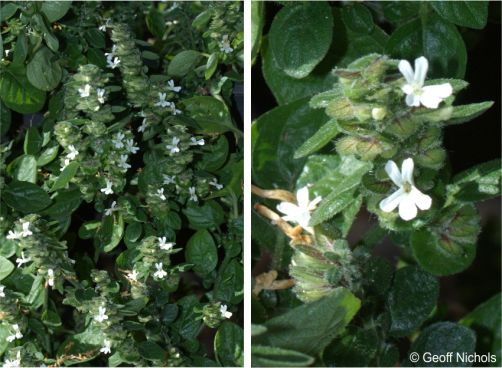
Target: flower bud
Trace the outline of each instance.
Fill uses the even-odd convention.
[[[379,121],[384,119],[387,114],[387,109],[384,107],[374,107],[371,111],[371,115],[373,119]]]

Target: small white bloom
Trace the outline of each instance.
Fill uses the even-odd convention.
[[[160,199],[165,200],[167,199],[165,195],[164,194],[164,188],[159,188],[161,189],[158,189],[156,194]]]
[[[3,297],[1,298],[5,297],[5,293],[4,292],[5,286],[1,285],[0,286],[0,297]]]
[[[167,277],[167,272],[163,270],[163,264],[162,262],[160,263],[156,263],[155,266],[157,270],[154,274],[154,277],[161,279],[163,279],[166,275]]]
[[[126,142],[126,147],[127,151],[133,154],[136,154],[138,150],[139,152],[139,147],[135,146],[135,143],[133,139],[127,139]]]
[[[116,201],[113,201],[110,208],[106,209],[105,212],[104,212],[106,216],[111,216],[113,212],[117,210],[116,205]]]
[[[112,188],[113,184],[109,179],[106,179],[106,187],[100,189],[101,192],[107,195],[110,195],[114,193]]]
[[[73,146],[75,145],[69,145],[68,147],[69,153],[65,156],[70,160],[74,160],[77,156],[79,153],[79,151]]]
[[[47,281],[49,286],[53,287],[54,285],[54,273],[53,269],[48,269],[47,276],[48,274],[48,278]]]
[[[286,215],[281,218],[286,221],[296,223],[300,225],[304,229],[313,234],[313,229],[309,225],[310,220],[311,216],[311,212],[316,208],[317,204],[321,201],[322,197],[317,197],[311,201],[309,199],[309,191],[307,185],[297,191],[296,195],[297,201],[297,205],[292,203],[286,202],[282,202],[277,206],[277,210]]]
[[[180,92],[180,91],[182,87],[180,86],[175,86],[174,79],[173,81],[172,79],[168,81],[168,90],[172,91],[176,93]]]
[[[167,175],[164,174],[163,176],[164,180],[163,184],[165,185],[174,184],[175,184],[175,176],[171,176]]]
[[[97,94],[98,102],[102,104],[105,102],[104,96],[105,92],[105,89],[97,88]]]
[[[148,127],[147,120],[148,119],[144,118],[141,125],[138,127],[137,131],[140,132],[144,132],[147,127]]]
[[[31,262],[31,258],[25,258],[24,251],[22,251],[21,254],[21,258],[17,258],[16,260],[17,266],[18,268],[24,264],[30,262]]]
[[[170,104],[171,113],[174,115],[178,115],[182,113],[182,111],[176,108],[175,103],[173,102],[171,103]]]
[[[106,23],[101,25],[97,28],[101,31],[104,32],[106,32],[107,27],[110,27],[110,23],[111,19],[107,18],[105,22]]]
[[[128,274],[126,276],[129,280],[133,281],[137,281],[137,278],[139,274],[138,273],[136,270],[131,271],[133,272],[130,271],[126,273]]]
[[[120,159],[118,163],[117,162],[117,166],[124,170],[131,168],[131,165],[127,163],[128,157],[127,155],[120,155]]]
[[[217,190],[221,190],[223,187],[223,185],[218,183],[216,178],[214,178],[209,182],[209,186],[210,185],[214,186]]]
[[[120,59],[117,57],[113,57],[113,60],[111,55],[110,54],[107,58],[107,66],[112,69],[115,69],[120,63]]]
[[[196,188],[194,187],[189,187],[189,190],[190,200],[196,202],[198,201],[198,198],[196,194]]]
[[[63,171],[69,164],[71,160],[69,158],[65,158],[62,162],[61,165],[61,169],[59,170]]]
[[[389,160],[384,168],[390,178],[399,189],[391,195],[380,202],[380,209],[385,212],[391,212],[399,206],[399,215],[403,220],[407,221],[411,220],[417,216],[417,207],[422,210],[426,210],[430,208],[432,203],[432,200],[430,196],[424,194],[415,187],[413,177],[414,163],[412,158],[408,158],[402,162],[401,172],[394,161]]]
[[[166,93],[158,92],[159,100],[156,104],[155,102],[155,106],[166,107],[167,107],[171,106],[171,102],[167,101],[166,98]]]
[[[234,51],[230,44],[230,39],[229,41],[228,35],[223,35],[222,38],[222,40],[220,44],[220,51],[221,51],[227,54],[228,54]]]
[[[85,88],[79,88],[78,90],[80,97],[85,98],[90,96],[91,85],[87,84],[83,87]]]
[[[120,132],[118,132],[112,140],[112,142],[115,148],[120,149],[124,147],[123,138],[124,140],[125,136],[124,133]]]
[[[227,319],[231,318],[232,314],[232,313],[226,310],[228,309],[227,305],[223,304],[220,307],[220,313],[222,318],[226,318]]]
[[[106,309],[104,306],[100,306],[98,310],[98,315],[93,318],[98,322],[102,323],[104,321],[108,319],[108,317],[106,314]]]
[[[3,368],[16,368],[20,367],[21,363],[21,359],[20,352],[18,349],[16,356],[16,359],[14,360],[9,360],[7,359],[4,361]]]
[[[418,107],[421,103],[424,107],[435,109],[446,98],[452,94],[452,87],[450,83],[446,83],[438,85],[424,86],[424,83],[428,68],[428,61],[424,56],[415,59],[415,69],[414,72],[410,64],[407,60],[400,60],[398,67],[400,71],[405,78],[407,83],[401,87],[402,91],[407,95],[405,100],[407,105]]]
[[[163,250],[168,250],[172,249],[175,245],[175,243],[173,242],[167,242],[167,241],[166,237],[159,237],[158,239],[159,243],[159,247]]]
[[[23,223],[22,224],[22,234],[21,232],[22,237],[27,237],[32,235],[33,234],[29,229],[30,224],[29,222],[25,222]]]
[[[11,342],[17,339],[19,339],[23,338],[23,334],[21,332],[18,324],[15,324],[10,327],[14,330],[14,331],[12,335],[9,336],[5,339],[9,342]]]
[[[9,230],[8,235],[6,237],[7,239],[12,240],[18,239],[22,237],[22,233],[14,232],[16,231]]]
[[[180,147],[179,149],[178,145],[180,141],[180,140],[178,137],[174,137],[172,138],[172,142],[173,143],[165,145],[166,149],[170,150],[171,155],[172,154],[181,152],[180,151]]]
[[[10,56],[9,55],[12,51],[12,49],[5,49],[4,52],[6,57]]]
[[[202,146],[205,145],[205,140],[203,139],[202,138],[197,140],[195,137],[191,137],[189,144],[193,146],[198,145]]]
[[[104,341],[104,345],[103,346],[100,350],[103,354],[110,354],[111,352],[111,342],[109,340],[105,339]]]

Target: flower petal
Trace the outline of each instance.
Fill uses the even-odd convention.
[[[420,106],[420,97],[413,94],[408,94],[406,97],[405,101],[407,105],[407,106],[414,107],[412,106],[416,107]]]
[[[404,195],[406,195],[403,189],[401,188],[388,197],[382,200],[379,205],[380,209],[385,212],[392,212],[399,205],[402,200]]]
[[[401,73],[409,84],[413,83],[414,79],[414,75],[413,70],[410,63],[406,60],[401,60],[398,65],[398,68]]]
[[[397,186],[402,186],[402,183],[401,174],[398,167],[394,161],[390,160],[386,163],[385,170],[389,177],[394,183]]]
[[[277,210],[284,214],[288,216],[295,217],[301,212],[298,206],[288,202],[281,202],[277,207],[276,206]]]
[[[420,97],[420,103],[424,106],[431,109],[436,109],[441,102],[443,102],[441,98],[434,95],[433,94],[424,92]]]
[[[404,196],[399,204],[399,215],[403,220],[407,221],[411,220],[416,217],[417,213],[417,208],[415,204],[413,196],[412,196],[408,194]]]
[[[311,211],[315,210],[315,207],[316,209],[318,202],[319,204],[322,199],[322,197],[320,196],[318,196],[312,200],[309,204],[308,206],[308,210]]]
[[[412,158],[408,158],[403,161],[401,169],[402,181],[405,182],[413,184],[414,183],[413,178],[414,163]]]
[[[410,196],[412,196],[415,203],[417,207],[421,210],[428,210],[431,206],[432,202],[432,198],[428,195],[424,194],[419,190],[415,187],[413,187],[410,193]]]
[[[307,186],[305,186],[297,191],[296,195],[298,204],[298,207],[302,209],[308,207],[309,199],[309,191]]]
[[[445,84],[435,85],[426,86],[422,87],[423,93],[433,95],[440,98],[444,99],[448,97],[452,94],[452,87],[450,83],[443,83]]]
[[[426,58],[422,56],[416,59],[415,60],[415,68],[414,81],[420,85],[421,86],[423,86],[427,72],[428,68],[428,62]]]

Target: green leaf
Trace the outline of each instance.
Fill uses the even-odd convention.
[[[37,112],[45,105],[45,92],[38,89],[31,85],[26,77],[24,68],[20,68],[6,67],[0,77],[0,98],[7,107],[21,114],[28,114]]]
[[[467,367],[473,365],[467,361],[462,362],[458,357],[464,353],[469,355],[474,352],[476,341],[476,336],[474,332],[468,328],[451,322],[440,322],[431,325],[424,329],[416,340],[412,343],[408,356],[413,352],[418,353],[420,358],[418,362],[410,364],[409,360],[403,363],[407,366],[430,367]],[[446,357],[448,353],[452,354],[451,360],[444,362],[435,362],[429,361],[427,362],[422,359],[425,353]]]
[[[502,301],[501,294],[499,293],[479,305],[471,312],[464,316],[460,322],[463,325],[472,329],[476,332],[477,340],[477,346],[476,351],[481,352],[490,352],[496,355],[497,360],[493,366],[499,366],[502,359],[502,320],[501,316],[502,306]]]
[[[49,163],[51,162],[57,157],[59,149],[59,145],[48,146],[44,151],[42,151],[37,160],[37,166],[40,167],[44,166]]]
[[[353,156],[342,156],[339,164],[333,172],[330,179],[325,178],[333,183],[330,189],[329,194],[324,197],[313,214],[310,221],[311,227],[329,219],[341,211],[353,202],[355,198],[354,194],[361,182],[363,175],[372,168],[372,163],[358,160]]]
[[[336,80],[336,78],[331,72],[332,65],[327,65],[323,62],[317,67],[307,77],[300,79],[294,78],[288,75],[278,67],[277,63],[270,49],[270,44],[267,37],[263,37],[261,49],[262,57],[262,73],[268,86],[272,92],[277,102],[281,105],[295,101],[302,98],[311,96],[317,93],[319,93],[332,87]]]
[[[411,244],[415,258],[423,269],[435,275],[440,276],[450,275],[463,271],[471,264],[475,257],[477,236],[480,230],[479,220],[479,216],[474,206],[470,205],[466,205],[457,210],[453,209],[443,211],[434,225],[422,230],[413,232],[411,236]]]
[[[204,75],[206,80],[210,79],[216,70],[216,69],[218,65],[218,53],[212,53],[209,57],[206,64],[206,69]]]
[[[35,157],[31,155],[23,155],[20,159],[16,164],[16,169],[14,174],[14,178],[19,181],[23,182],[24,181],[36,184],[37,174],[37,163]]]
[[[244,282],[243,267],[237,260],[234,259],[222,266],[215,281],[213,292],[214,298],[223,302],[237,304],[241,302],[244,296],[243,283]]]
[[[229,321],[226,321],[222,323],[217,332],[214,339],[214,350],[217,361],[223,366],[229,367],[233,366],[234,367],[243,366],[244,362],[244,346],[243,348],[244,340],[244,332],[241,327]]]
[[[66,167],[60,174],[59,176],[54,183],[51,189],[50,188],[50,192],[53,192],[59,189],[61,189],[67,186],[67,185],[76,174],[80,164],[78,161],[71,161]]]
[[[251,350],[252,358],[252,367],[306,367],[311,365],[315,359],[310,356],[297,351],[268,346],[265,346],[252,344]]]
[[[166,24],[165,23],[162,13],[154,7],[153,2],[146,17],[146,22],[148,29],[152,34],[158,38],[162,38],[164,33]]]
[[[15,268],[14,264],[11,262],[6,258],[2,256],[0,256],[0,281],[6,278]]]
[[[365,329],[359,328],[353,328],[348,331],[346,335],[336,340],[326,348],[323,354],[323,361],[327,366],[334,367],[366,367],[371,366],[370,362],[375,356],[379,348],[379,337],[375,329],[369,328]]]
[[[423,271],[417,267],[405,267],[396,271],[393,283],[388,295],[387,304],[391,319],[391,324],[389,329],[389,333],[394,336],[405,336],[418,329],[431,313],[436,305],[439,293],[439,284],[437,279],[428,273]]]
[[[100,227],[101,225],[101,221],[99,220],[94,220],[83,223],[79,228],[78,233],[79,238],[84,239],[89,239],[94,237],[97,231]]]
[[[309,2],[291,6],[285,7],[280,10],[273,20],[269,34],[271,51],[280,69],[284,71],[289,76],[300,79],[305,77],[310,74],[317,64],[322,60],[329,50],[332,39],[333,31],[333,22],[330,6],[325,2]]]
[[[49,309],[47,310],[43,311],[41,319],[43,323],[47,326],[52,327],[58,327],[62,325],[62,321],[57,313]]]
[[[207,274],[216,268],[218,260],[217,248],[211,234],[206,230],[199,230],[188,241],[185,252],[186,262],[194,264],[194,270],[199,273],[203,274]]]
[[[466,48],[462,38],[455,26],[450,23],[446,22],[432,13],[430,13],[420,19],[416,19],[400,27],[394,31],[387,44],[386,50],[392,57],[403,58],[412,61],[419,55],[423,55],[428,59],[430,68],[429,77],[448,77],[463,78],[465,72],[467,57]]]
[[[41,136],[36,128],[31,127],[27,131],[25,136],[24,145],[24,150],[25,154],[30,155],[34,155],[38,153],[42,146],[43,140]]]
[[[206,96],[195,96],[181,101],[185,114],[195,120],[199,127],[200,127],[199,132],[204,133],[223,133],[229,131],[240,132],[234,125],[229,112],[224,103],[214,97]]]
[[[105,38],[104,34],[100,30],[95,28],[92,28],[85,31],[84,36],[91,46],[99,49],[103,49],[104,48],[106,44],[105,42]]]
[[[456,1],[452,2],[448,1],[433,1],[429,3],[435,11],[444,19],[457,25],[478,29],[482,29],[487,25],[488,11],[488,1]]]
[[[309,137],[323,125],[328,119],[323,111],[311,109],[308,105],[308,97],[303,99],[284,105],[275,108],[260,116],[252,125],[252,176],[255,183],[264,188],[279,188],[291,190],[295,188],[295,182],[305,163],[305,159],[294,159],[294,151],[305,141],[305,137]]]
[[[106,243],[104,244],[103,249],[107,253],[111,251],[116,247],[117,247],[121,240],[124,232],[124,223],[122,215],[120,213],[114,217],[112,216],[106,216],[112,219],[113,226],[112,227],[111,233],[107,233],[106,235],[108,238]]]
[[[205,202],[203,206],[190,206],[183,210],[183,212],[188,219],[190,224],[190,227],[196,229],[203,229],[214,228],[220,225],[224,222],[224,218],[225,214],[222,207],[215,201],[210,200]]]
[[[177,54],[168,65],[168,75],[179,78],[183,77],[195,68],[198,64],[202,57],[198,51],[192,50],[185,50]]]
[[[255,1],[251,3],[251,55],[252,65],[255,61],[260,49],[262,36],[262,32],[265,21],[265,3],[261,1]]]
[[[27,66],[27,72],[26,74],[29,81],[33,86],[43,91],[50,91],[56,88],[61,80],[62,76],[62,69],[59,63],[56,59],[56,55],[46,47],[42,47],[37,51],[32,59]]]
[[[229,151],[229,146],[227,138],[223,135],[221,135],[214,144],[210,146],[210,151],[204,154],[201,160],[198,164],[200,169],[211,172],[215,172],[222,167],[225,163],[227,159]]]
[[[334,139],[339,133],[338,125],[336,120],[332,119],[325,124],[311,137],[296,150],[294,156],[295,159],[301,158],[309,155],[319,150]]]
[[[49,22],[54,22],[60,19],[68,12],[71,7],[72,1],[54,1],[44,1],[42,5],[41,10],[46,16]]]
[[[10,109],[5,106],[1,100],[0,102],[0,136],[4,136],[8,131],[11,125],[12,118],[12,114]]]
[[[19,9],[19,5],[14,3],[7,3],[0,8],[0,21],[4,21],[8,19],[14,15],[17,11]],[[1,351],[0,354],[2,353]]]
[[[340,334],[360,308],[360,300],[346,289],[341,287],[336,289],[329,295],[317,301],[296,307],[281,315],[271,318],[263,324],[268,331],[254,338],[253,345],[265,345],[298,351],[311,356],[315,356],[329,344],[333,338]]]
[[[373,30],[375,25],[370,11],[363,5],[358,3],[353,4],[342,8],[342,13],[343,21],[348,28],[352,31],[358,33],[371,33]]]

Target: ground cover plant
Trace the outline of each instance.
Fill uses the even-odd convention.
[[[242,123],[233,86],[242,83],[243,53],[242,4],[235,2],[1,2],[0,75],[1,122],[0,127],[0,359],[4,367],[27,366],[238,366],[243,364],[242,300],[243,296],[242,238]]]
[[[500,260],[500,128],[500,86],[498,80],[481,84],[489,96],[467,95],[471,75],[482,75],[474,51],[491,30],[500,35],[500,23],[488,24],[489,14],[498,14],[501,8],[487,2],[357,2],[253,3],[253,100],[253,107],[259,115],[252,125],[253,235],[252,360],[254,366],[499,366],[501,357]],[[460,148],[475,159],[471,167],[460,169],[455,154],[444,137],[468,123],[497,135],[493,152],[477,134],[469,136],[469,145]],[[498,217],[493,226],[478,213],[491,202]],[[500,36],[495,36],[497,41],[486,45],[500,53]],[[492,259],[485,268],[479,268],[480,257]],[[267,104],[269,90],[278,104]],[[496,56],[493,69],[500,70],[500,58]],[[469,298],[477,303],[466,308]],[[455,279],[463,284],[451,287]],[[495,108],[489,119],[481,120]]]

